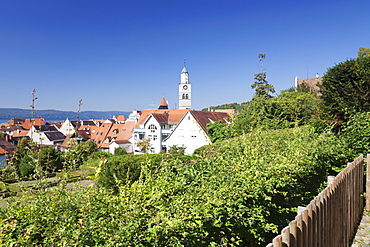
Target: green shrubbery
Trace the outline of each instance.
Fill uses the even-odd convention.
[[[175,155],[112,156],[102,162],[97,177],[98,189],[82,189],[71,192],[62,188],[46,194],[41,194],[30,203],[11,205],[0,210],[0,243],[5,245],[14,244],[22,245],[141,246],[260,246],[270,241],[272,236],[292,218],[298,205],[305,205],[317,192],[333,166],[338,166],[348,161],[335,136],[331,133],[317,134],[310,126],[269,132],[257,131],[236,139],[205,147],[192,157]],[[333,156],[338,157],[337,164],[328,163]]]

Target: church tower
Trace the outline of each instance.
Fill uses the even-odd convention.
[[[181,72],[179,87],[179,109],[191,109],[191,85],[189,82],[189,75],[185,65],[184,66]]]

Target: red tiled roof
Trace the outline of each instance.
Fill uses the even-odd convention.
[[[94,139],[94,141],[97,145],[98,148],[109,148],[109,143],[105,143],[105,141],[108,136],[108,134],[113,125],[113,123],[102,123],[96,130],[96,131],[93,135],[92,133],[91,139]]]
[[[63,147],[72,147],[75,143],[76,142],[75,139],[71,139],[71,138],[73,134],[69,134],[71,135],[67,135],[67,137],[66,137],[61,145]]]
[[[177,124],[182,118],[189,109],[159,109],[155,110],[144,110],[141,115],[138,121],[138,125],[134,127],[139,127],[139,123],[140,124],[144,123],[149,116],[149,115],[153,113],[160,114],[168,114],[168,119],[167,123],[170,124]]]
[[[22,125],[24,129],[31,129],[31,126],[34,125],[44,125],[42,124],[46,121],[42,118],[35,118],[35,120],[34,118],[32,122],[31,119],[25,119],[25,120]]]
[[[27,136],[27,135],[29,131],[30,130],[18,130],[20,131],[16,130],[18,131],[14,131],[12,135],[12,137],[23,137]]]
[[[205,133],[208,133],[206,127],[207,124],[213,122],[215,122],[221,120],[222,123],[226,123],[226,120],[230,118],[230,115],[227,113],[221,112],[217,112],[197,111],[190,111],[190,113],[198,123],[201,127]]]

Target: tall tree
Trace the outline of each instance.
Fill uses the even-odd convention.
[[[370,57],[361,57],[345,61],[329,69],[323,77],[323,82],[319,85],[322,98],[328,112],[336,116],[337,120],[346,121],[352,115],[358,112],[362,112],[369,111],[370,107]]]
[[[254,78],[255,82],[251,85],[252,89],[255,89],[255,93],[253,99],[257,97],[261,97],[266,99],[274,97],[269,94],[271,93],[275,93],[275,90],[273,85],[268,83],[266,79],[266,74],[263,63],[266,56],[266,54],[259,54],[258,57],[260,62],[261,68],[261,72],[254,75]]]

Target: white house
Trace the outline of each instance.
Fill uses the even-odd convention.
[[[109,145],[109,152],[114,155],[115,149],[120,148],[124,148],[128,154],[129,154],[133,153],[133,149],[132,144],[130,141],[126,140],[113,140]]]
[[[71,121],[67,118],[62,125],[59,130],[62,133],[66,136],[69,135],[76,133],[78,129],[82,126],[96,126],[95,122],[91,120],[86,121],[82,120],[78,121]]]
[[[55,146],[61,145],[66,137],[60,132],[59,132],[55,126],[51,125],[43,125],[39,126],[37,125],[33,125],[26,136],[30,137],[36,144],[40,145]]]
[[[151,148],[150,153],[160,153],[162,150],[166,152],[166,146],[162,142],[166,137],[170,135],[175,128],[178,123],[184,115],[188,110],[184,109],[160,109],[156,110],[144,110],[138,122],[133,131],[132,137],[130,140],[133,145],[135,155],[141,153],[140,148],[138,148],[136,144],[140,141],[144,139],[150,139]]]
[[[206,127],[207,123],[212,123],[220,120],[222,123],[226,123],[230,116],[228,113],[222,112],[190,111],[185,114],[171,134],[163,141],[163,145],[165,145],[169,150],[171,146],[177,145],[177,146],[185,146],[185,154],[193,154],[194,150],[200,147],[211,143],[208,134]]]

